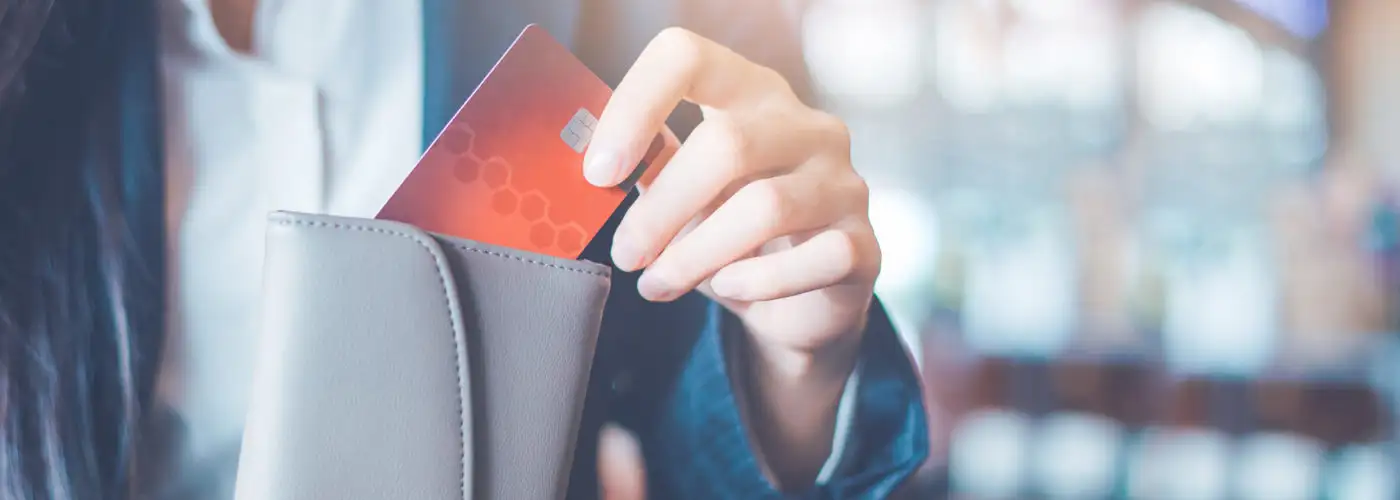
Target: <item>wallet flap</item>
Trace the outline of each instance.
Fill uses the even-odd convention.
[[[564,499],[603,310],[610,286],[610,267],[542,255],[453,238],[438,237],[456,280],[466,321],[474,424],[474,491],[478,499]]]
[[[265,264],[262,338],[237,483],[238,499],[479,498],[558,498],[564,495],[588,374],[610,280],[606,266],[546,257],[426,233],[411,226],[394,222],[276,212],[269,219]]]

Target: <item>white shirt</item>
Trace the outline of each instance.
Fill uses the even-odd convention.
[[[189,433],[189,460],[212,457],[238,446],[247,405],[255,345],[265,219],[270,210],[289,210],[371,218],[412,167],[421,153],[422,49],[420,2],[404,0],[258,0],[251,56],[232,51],[214,25],[205,0],[163,0],[163,76],[166,109],[168,208],[172,310],[168,327],[171,337],[159,391],[185,418]]]
[[[248,402],[256,338],[265,218],[270,210],[289,210],[371,218],[411,169],[421,152],[423,88],[421,2],[413,0],[258,0],[251,56],[231,50],[213,23],[205,0],[163,0],[163,78],[166,108],[168,212],[172,314],[159,394],[183,416],[189,431],[185,462],[217,461],[238,447]],[[849,424],[855,383],[849,383],[838,415],[843,431]],[[839,432],[833,450],[841,450],[845,433]],[[835,460],[829,460],[823,474],[828,476]]]

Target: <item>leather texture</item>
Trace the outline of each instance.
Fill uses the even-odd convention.
[[[246,500],[309,499],[533,499],[564,497],[595,344],[610,283],[609,268],[592,263],[552,258],[428,233],[394,222],[280,212],[270,215],[267,238],[259,366],[240,461],[235,498]]]

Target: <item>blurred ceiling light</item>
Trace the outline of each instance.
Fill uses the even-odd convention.
[[[920,84],[918,49],[920,45],[919,27],[921,10],[919,3],[911,0],[822,0],[814,3],[807,11],[803,25],[803,37],[807,61],[819,87],[830,96],[864,106],[885,107],[907,102],[917,96]]]
[[[1262,57],[1259,47],[1245,31],[1195,7],[1168,2],[1154,2],[1143,13],[1138,44],[1139,77],[1143,111],[1149,122],[1160,129],[1170,131],[1182,130],[1200,123],[1238,123],[1254,118],[1259,110],[1263,78]]]

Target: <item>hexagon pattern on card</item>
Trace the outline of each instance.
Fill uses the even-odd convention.
[[[514,168],[507,160],[499,157],[484,159],[477,156],[474,149],[476,133],[467,124],[458,122],[451,125],[440,137],[447,152],[456,155],[454,177],[461,182],[469,184],[479,183],[490,189],[492,210],[501,215],[518,217],[521,224],[530,225],[530,241],[538,246],[554,247],[569,253],[581,252],[585,243],[582,230],[572,219],[567,210],[550,210],[549,199],[536,189],[521,189],[511,175]],[[577,134],[582,133],[591,136],[591,130],[597,121],[585,110],[579,110],[561,134],[561,138],[578,140]],[[581,143],[586,145],[587,139],[583,138]]]

